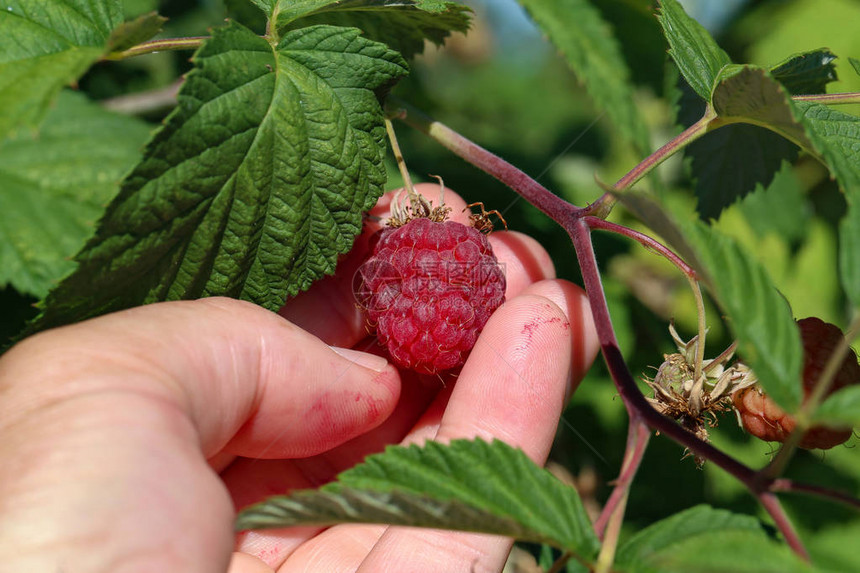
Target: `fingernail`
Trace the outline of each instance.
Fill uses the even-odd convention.
[[[388,365],[388,361],[383,357],[342,347],[330,346],[333,351],[348,360],[358,365],[376,372],[382,372]]]

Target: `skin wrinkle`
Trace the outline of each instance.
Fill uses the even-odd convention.
[[[512,541],[498,536],[461,532],[454,532],[431,529],[415,529],[411,530],[421,540],[420,549],[409,555],[404,555],[400,552],[392,534],[410,530],[402,527],[386,527],[380,539],[375,545],[376,550],[368,555],[356,569],[356,573],[377,573],[381,566],[390,571],[405,571],[404,567],[414,562],[425,563],[433,563],[437,571],[445,571],[450,573],[471,571],[493,573],[498,571],[499,564],[493,562],[499,560],[488,552],[487,541],[491,546],[497,543],[512,545]],[[452,564],[457,564],[461,567],[451,569]]]

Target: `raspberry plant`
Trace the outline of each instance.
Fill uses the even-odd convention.
[[[838,543],[825,531],[799,530],[783,502],[803,495],[817,504],[859,510],[857,460],[841,462],[855,477],[826,485],[813,476],[785,477],[804,433],[821,424],[847,433],[860,423],[859,386],[840,381],[835,392],[804,392],[801,376],[804,352],[792,309],[805,301],[777,290],[767,262],[720,229],[724,213],[743,196],[761,196],[789,163],[807,170],[823,164],[839,191],[839,271],[846,333],[820,359],[819,386],[829,388],[860,324],[860,120],[850,113],[860,93],[826,91],[836,77],[835,54],[823,48],[790,55],[772,68],[735,62],[676,0],[660,0],[654,19],[648,2],[519,0],[556,47],[637,163],[613,184],[596,182],[584,206],[576,206],[512,165],[419,110],[396,87],[427,40],[437,44],[469,27],[471,11],[457,2],[438,0],[258,0],[229,2],[232,18],[205,37],[156,38],[166,19],[153,13],[126,20],[121,0],[8,0],[0,20],[0,283],[43,300],[21,335],[154,301],[223,295],[247,299],[272,310],[335,269],[386,185],[386,118],[409,126],[503,183],[561,227],[570,239],[592,307],[607,373],[629,416],[626,450],[598,517],[589,519],[578,493],[502,442],[465,441],[386,450],[320,489],[269,500],[240,514],[238,528],[370,521],[495,533],[541,544],[543,565],[551,571],[799,571],[860,569],[856,554],[828,561],[826,549]],[[690,284],[696,304],[695,337],[688,342],[673,330],[678,352],[639,385],[619,342],[607,299],[617,299],[600,273],[592,234],[595,229],[625,238],[662,257]],[[732,477],[761,504],[761,516],[748,515],[698,504],[621,535],[627,503],[636,492],[636,477],[654,432],[677,443],[706,468]],[[150,129],[144,121],[107,112],[139,105],[130,97],[96,103],[64,86],[97,81],[100,73],[149,53],[192,50],[191,68],[178,84],[143,98],[145,105],[166,100],[175,106],[138,155]],[[730,396],[763,391],[795,425],[773,458],[732,455],[718,438],[730,419],[713,429]],[[665,96],[677,103],[683,130],[655,151],[628,61],[658,46],[672,57]],[[673,200],[658,166],[681,151],[688,156],[697,203]],[[709,327],[730,329],[730,347],[710,361],[704,360]],[[639,21],[654,45],[633,47],[634,35],[612,34],[608,20],[621,29],[626,21]],[[793,209],[789,194],[762,212],[776,220]],[[848,513],[846,528],[858,532],[857,513]],[[719,311],[706,314],[705,288]],[[860,73],[860,62],[839,54]],[[822,275],[838,275],[825,263]]]

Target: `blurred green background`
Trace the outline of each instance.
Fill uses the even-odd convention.
[[[613,182],[641,160],[615,133],[563,62],[513,0],[471,0],[476,16],[471,34],[452,37],[443,50],[432,47],[414,63],[411,77],[396,87],[395,94],[511,162],[569,201],[583,206],[601,195],[593,177]],[[835,224],[845,208],[843,199],[823,167],[805,158],[786,166],[767,189],[759,189],[728,209],[715,224],[754,250],[800,317],[815,315],[845,327],[849,312],[837,281]],[[852,0],[687,1],[682,4],[712,32],[735,62],[772,65],[797,52],[826,47],[841,57],[836,62],[840,81],[829,85],[829,91],[860,91],[860,78],[846,60],[860,55],[860,2]],[[695,307],[685,279],[665,261],[618,237],[597,233],[595,241],[617,334],[634,375],[652,377],[664,354],[674,349],[666,326],[674,319],[683,338],[695,334]],[[599,359],[565,411],[552,456],[595,507],[605,498],[623,457],[627,415]],[[652,442],[630,497],[626,528],[630,531],[700,502],[761,516],[756,504],[738,483],[708,463],[700,471],[675,443],[658,436]],[[561,229],[500,184],[401,123],[396,125],[401,147],[416,180],[430,180],[433,173],[466,198],[502,212],[510,228],[537,237],[550,253],[559,276],[580,283],[579,271],[569,239]],[[592,0],[615,32],[637,87],[636,100],[651,129],[654,149],[676,134],[676,75],[667,61],[665,45],[648,0]],[[809,534],[809,547],[820,564],[842,571],[860,570],[860,561],[849,540],[860,538],[860,519],[841,507],[800,496],[784,496],[787,508],[802,534]],[[170,87],[190,67],[188,52],[171,52],[96,65],[79,83],[79,89],[98,101]],[[260,31],[261,15],[247,0],[125,0],[128,16],[155,9],[170,19],[161,37],[204,35],[230,15]],[[790,466],[788,476],[860,495],[860,442],[855,436],[845,445],[826,452],[801,452]],[[714,444],[756,468],[766,463],[776,448],[745,437],[729,413],[711,433]],[[4,345],[33,313],[36,300],[7,287],[0,290],[0,338]],[[678,156],[658,170],[670,201],[694,204],[687,164]],[[708,356],[715,355],[731,342],[716,310],[709,306]],[[157,107],[143,115],[156,125],[170,109]],[[638,227],[619,207],[611,220]],[[390,188],[400,185],[397,170],[390,161]]]

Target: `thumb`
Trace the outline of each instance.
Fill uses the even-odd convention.
[[[224,449],[240,455],[300,456],[324,450],[380,424],[393,409],[399,395],[399,376],[383,359],[354,353],[348,358],[274,314],[250,304],[226,299],[154,304],[36,335],[9,350],[0,361],[0,457],[15,462],[0,467],[0,498],[11,503],[0,503],[0,569],[9,565],[11,570],[60,570],[73,565],[79,571],[226,571],[232,544],[232,506],[229,495],[205,460]]]

